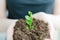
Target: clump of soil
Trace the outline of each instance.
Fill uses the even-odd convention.
[[[13,40],[44,40],[46,38],[50,38],[49,28],[48,27],[48,23],[43,22],[45,21],[33,19],[33,23],[34,29],[32,30],[27,30],[26,27],[27,25],[24,19],[21,19],[17,21],[15,27],[14,27]]]

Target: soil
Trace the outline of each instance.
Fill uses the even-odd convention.
[[[46,38],[50,38],[49,28],[48,27],[48,23],[43,22],[45,21],[33,19],[33,23],[34,29],[32,30],[28,30],[26,29],[27,23],[26,25],[25,19],[21,19],[17,21],[15,27],[14,27],[13,40],[44,40]]]

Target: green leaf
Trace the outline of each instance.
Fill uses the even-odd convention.
[[[32,20],[30,19],[31,20],[26,20],[26,22],[29,26],[30,25],[32,24]]]
[[[26,20],[30,20],[31,19],[27,14],[25,17]]]
[[[32,12],[30,11],[28,11],[29,16],[32,17]]]

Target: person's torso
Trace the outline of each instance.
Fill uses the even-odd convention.
[[[49,4],[50,5],[52,6],[52,4],[50,4],[54,1],[52,0],[7,0],[7,5],[9,12],[9,18],[17,19],[22,18],[24,18],[25,14],[26,16],[28,11],[32,11],[34,13],[39,12],[43,11],[41,12],[46,12],[46,8],[48,10],[47,8]],[[51,9],[50,12],[52,12]]]

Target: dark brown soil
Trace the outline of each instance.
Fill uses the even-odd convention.
[[[50,38],[49,28],[48,27],[48,23],[44,23],[44,21],[40,20],[38,20],[34,19],[33,21],[34,29],[32,30],[28,30],[26,29],[26,25],[27,25],[24,19],[21,19],[17,21],[15,27],[14,27],[13,40],[44,40],[46,38]]]

